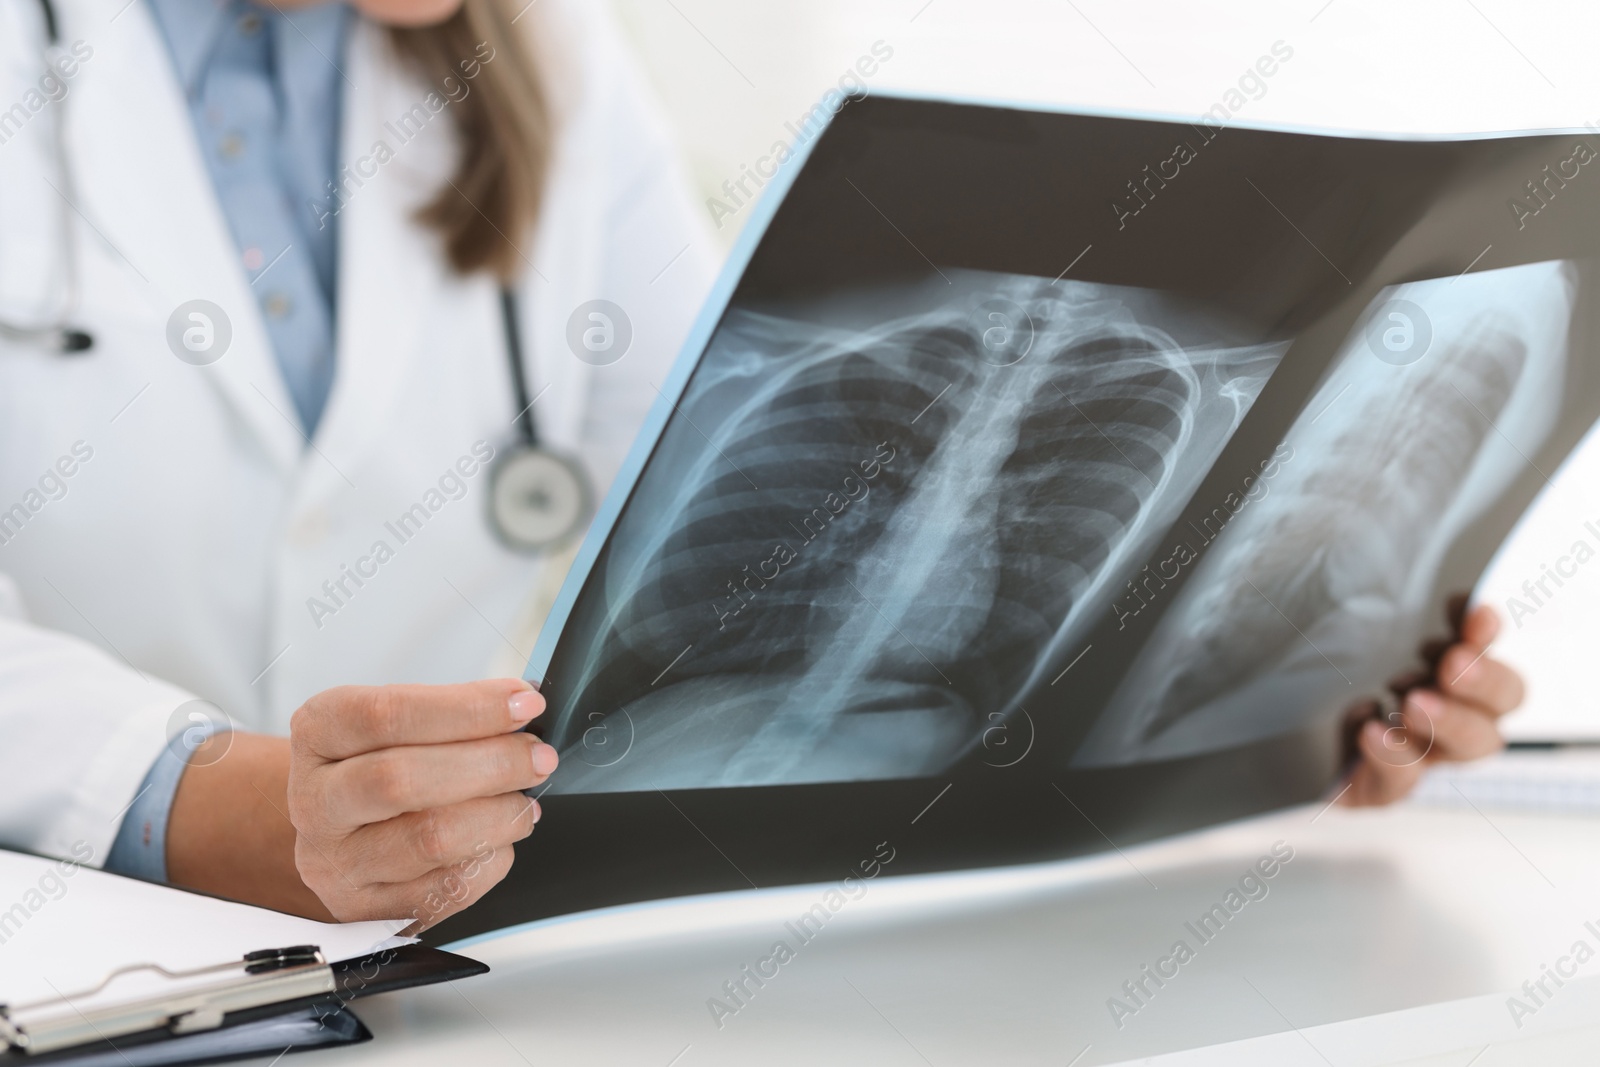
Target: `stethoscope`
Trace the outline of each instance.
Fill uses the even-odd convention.
[[[542,445],[534,412],[536,398],[530,398],[524,365],[517,298],[509,287],[500,288],[500,302],[506,353],[517,411],[516,422],[518,441],[497,459],[491,471],[489,508],[491,526],[506,546],[521,552],[541,552],[566,542],[583,528],[592,515],[593,495],[588,478],[575,458]]]
[[[592,515],[594,495],[585,470],[573,456],[546,446],[541,441],[525,370],[518,302],[510,287],[500,288],[500,306],[505,350],[516,409],[516,442],[498,456],[490,472],[488,521],[500,541],[513,551],[537,554],[561,546],[581,531]],[[95,345],[92,334],[71,324],[79,301],[79,269],[70,210],[75,197],[65,140],[65,122],[60,111],[54,116],[52,144],[60,187],[60,238],[65,276],[65,297],[54,322],[29,326],[0,318],[0,337],[39,346],[66,356],[84,353]],[[60,48],[59,24],[52,0],[40,0],[48,54]],[[60,109],[66,102],[65,96],[54,105]]]
[[[66,152],[64,110],[67,105],[67,96],[63,96],[52,105],[57,109],[52,122],[51,146],[59,183],[58,224],[65,292],[60,311],[53,322],[29,325],[0,318],[0,337],[41,346],[66,356],[87,351],[94,345],[92,334],[71,325],[79,299],[79,280],[77,254],[71,216],[71,204],[77,200]],[[39,0],[47,45],[46,60],[60,50],[59,24],[52,0]]]

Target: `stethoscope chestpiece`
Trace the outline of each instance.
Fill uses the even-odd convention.
[[[575,460],[537,445],[518,444],[505,451],[495,462],[490,474],[490,523],[500,540],[513,550],[532,553],[548,550],[572,539],[582,531],[592,516],[593,498],[586,475]]]

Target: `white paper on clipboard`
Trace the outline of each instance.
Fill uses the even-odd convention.
[[[0,851],[0,1004],[19,1006],[74,996],[99,985],[110,974],[125,967],[154,963],[170,971],[189,970],[239,959],[250,951],[306,944],[320,945],[329,963],[362,956],[394,942],[393,936],[412,921],[404,919],[329,924],[105,873],[70,862]],[[158,974],[137,974],[118,979],[117,994],[132,996],[165,988]]]

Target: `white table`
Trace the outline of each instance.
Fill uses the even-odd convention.
[[[1161,1064],[1434,1064],[1591,1063],[1600,1030],[1600,958],[1590,961],[1518,1029],[1505,998],[1582,938],[1599,950],[1600,910],[1600,817],[1404,806],[1376,813],[1303,808],[1085,860],[952,875],[882,878],[844,907],[719,1029],[706,1003],[781,938],[797,944],[784,925],[821,899],[821,886],[736,893],[585,914],[476,943],[463,951],[492,965],[493,974],[456,984],[371,998],[357,1007],[377,1039],[360,1047],[317,1055],[325,1067],[365,1064],[634,1064],[685,1067],[713,1064],[1105,1064],[1150,1057]],[[1106,1001],[1179,938],[1200,945],[1184,925],[1208,909],[1278,839],[1296,850],[1262,899],[1249,903],[1119,1030]]]

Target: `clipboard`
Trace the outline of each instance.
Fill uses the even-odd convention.
[[[60,1001],[0,1009],[0,1041],[11,1046],[0,1054],[0,1067],[163,1067],[170,1064],[200,1064],[366,1041],[372,1035],[349,1008],[349,1001],[379,993],[471,977],[490,970],[478,961],[421,945],[405,945],[333,965],[326,962],[317,946],[295,946],[252,953],[246,958],[194,972],[173,975],[170,980],[184,987],[174,993],[75,1009],[71,1004],[96,991],[81,991]]]
[[[276,1057],[287,1052],[357,1044],[371,1040],[372,1034],[348,1008],[337,1016],[324,1018],[309,1010],[294,1011],[217,1030],[159,1040],[107,1043],[30,1058],[0,1052],[0,1063],[22,1065],[49,1064],[53,1067],[185,1067],[259,1057]]]
[[[75,1067],[133,1067],[201,1063],[367,1040],[371,1036],[347,1005],[360,997],[486,973],[484,964],[396,937],[406,919],[329,924],[89,868],[79,862],[0,850],[0,1067],[71,1064]]]

